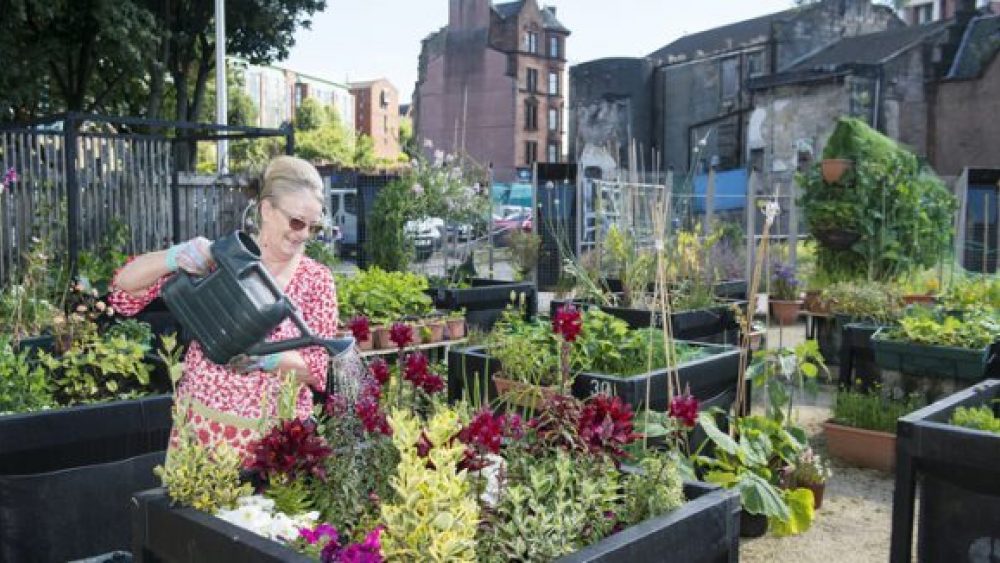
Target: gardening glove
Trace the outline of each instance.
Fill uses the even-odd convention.
[[[242,354],[233,357],[228,363],[228,367],[241,374],[245,374],[255,371],[259,371],[274,372],[278,367],[280,360],[280,353],[275,353],[262,356],[257,356]]]
[[[167,250],[166,259],[166,266],[173,272],[179,269],[195,276],[201,277],[209,273],[215,264],[210,251],[211,242],[203,237],[196,237],[188,241],[172,246]]]

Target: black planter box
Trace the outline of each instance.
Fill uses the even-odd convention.
[[[871,338],[881,327],[877,325],[862,323],[843,323],[838,317],[838,322],[840,326],[841,340],[838,383],[841,388],[848,389],[853,386],[855,369],[859,375],[871,379],[877,378],[881,373],[875,360],[874,349],[871,342]],[[874,382],[866,380],[866,385]]]
[[[900,563],[911,561],[915,492],[920,489],[917,553],[919,561],[937,562],[995,560],[1000,539],[1000,435],[952,425],[948,423],[956,408],[991,405],[995,414],[1000,413],[1000,380],[991,379],[959,392],[899,419],[897,426],[897,454],[890,561]]]
[[[707,348],[718,353],[682,363],[679,367],[679,378],[682,386],[689,384],[693,395],[701,401],[712,399],[729,390],[734,390],[737,382],[740,350],[732,347],[692,342],[684,343]],[[601,392],[617,395],[637,409],[644,405],[646,394],[646,382],[650,384],[651,409],[665,411],[667,407],[667,370],[659,370],[649,373],[632,376],[628,378],[592,373],[577,374],[572,390],[573,395],[582,399]],[[491,377],[503,369],[501,363],[487,354],[482,346],[450,350],[448,360],[448,396],[450,401],[462,399],[467,386],[480,390],[487,389],[489,400],[495,399],[498,395]]]
[[[719,344],[739,344],[739,326],[732,305],[746,307],[746,301],[734,301],[730,304],[722,305],[709,308],[674,312],[670,315],[673,337],[678,340],[686,340]],[[632,329],[662,326],[662,317],[660,313],[644,309],[598,305],[600,310],[625,321]],[[569,301],[553,300],[550,304],[550,317],[561,306]],[[572,300],[574,306],[585,308],[593,305],[581,300]]]
[[[528,321],[537,314],[537,290],[531,282],[520,282],[475,278],[470,280],[471,288],[435,288],[427,290],[436,308],[442,310],[452,310],[465,309],[467,324],[485,330],[489,330],[507,307],[513,304],[519,304],[523,298],[525,306],[525,317]],[[517,301],[512,302],[512,291]]]
[[[171,427],[171,396],[154,396],[128,401],[48,410],[0,417],[0,529],[0,561],[66,561],[128,548],[130,544],[127,506],[132,493],[157,485],[158,481],[152,473],[152,467],[161,462]]]
[[[722,299],[741,300],[747,300],[748,285],[746,280],[728,280],[716,283],[713,287],[714,292],[716,296]]]
[[[978,349],[972,349],[941,346],[931,346],[885,339],[879,331],[871,339],[878,365],[884,369],[897,371],[904,374],[971,381],[977,381],[987,377],[987,370],[994,361],[993,345]]]
[[[738,515],[740,504],[738,493],[701,483],[687,483],[684,491],[689,501],[677,510],[635,525],[582,550],[557,560],[564,563],[595,562],[631,562],[662,561],[665,553],[670,553],[671,559],[689,562],[738,562]],[[136,562],[179,563],[273,563],[282,562],[307,563],[311,560],[278,543],[194,509],[171,507],[165,489],[155,489],[135,495],[132,512],[133,540],[133,555]]]

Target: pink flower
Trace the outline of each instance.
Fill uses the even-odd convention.
[[[385,385],[390,379],[390,368],[388,364],[384,359],[380,357],[371,362],[368,367],[373,378],[381,385]]]
[[[413,341],[413,331],[412,327],[404,323],[397,322],[392,325],[390,329],[390,340],[400,348],[403,348]]]
[[[699,403],[697,399],[687,391],[685,394],[673,397],[670,402],[668,411],[670,416],[679,420],[688,428],[693,428],[696,423],[698,415]]]
[[[370,336],[370,327],[368,318],[364,316],[355,316],[347,325],[348,329],[352,332],[352,334],[357,341],[360,342],[369,340]]]
[[[558,308],[552,320],[552,324],[553,332],[560,335],[566,342],[574,342],[582,329],[582,317],[580,311],[571,304],[566,304]]]
[[[7,171],[4,176],[2,184],[9,186],[12,183],[17,182],[19,177],[14,167],[10,167]]]

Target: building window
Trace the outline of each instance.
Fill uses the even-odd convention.
[[[387,108],[389,104],[389,94],[386,90],[382,90],[380,94],[380,104],[382,108]]]
[[[531,165],[537,161],[537,141],[525,141],[524,147],[525,149],[525,165]]]
[[[554,108],[549,108],[548,113],[548,130],[554,132],[559,131],[559,113],[558,109]]]
[[[722,59],[720,72],[721,76],[721,98],[724,100],[735,98],[738,92],[739,85],[738,72],[738,59],[734,57]]]
[[[931,22],[933,19],[933,4],[929,3],[914,7],[914,18],[916,24],[923,24]]]
[[[538,34],[529,30],[525,35],[525,49],[528,53],[537,54],[538,52]]]
[[[537,102],[533,100],[527,100],[524,102],[525,118],[525,130],[537,130],[538,110]]]
[[[549,56],[552,58],[560,58],[559,40],[558,36],[549,36]]]
[[[537,69],[529,68],[526,71],[526,87],[528,92],[537,92],[538,74]]]
[[[764,61],[763,52],[759,51],[751,53],[747,56],[748,76],[753,77],[764,74]]]
[[[560,161],[559,143],[554,141],[550,141],[547,146],[547,161],[550,162],[555,163]]]
[[[559,95],[559,73],[555,71],[550,71],[548,75],[548,95]]]

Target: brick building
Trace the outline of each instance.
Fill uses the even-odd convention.
[[[245,90],[257,110],[258,118],[257,126],[275,128],[286,122],[291,122],[298,106],[306,98],[316,99],[320,104],[334,108],[347,129],[354,131],[355,102],[352,95],[346,86],[341,84],[274,65],[253,65],[244,60],[230,57],[227,63],[242,75]]]
[[[419,60],[419,75],[413,98],[414,129],[417,139],[431,141],[435,149],[466,155],[483,166],[493,164],[494,180],[501,182],[514,181],[518,171],[528,169],[536,161],[559,162],[564,150],[564,136],[566,39],[570,33],[557,19],[555,8],[539,6],[536,0],[524,0],[493,5],[490,0],[449,0],[449,24],[424,40]]]
[[[395,159],[400,154],[399,133],[399,123],[400,117],[398,92],[394,85],[384,78],[374,80],[348,83],[355,102],[355,128],[358,134],[366,134],[373,139],[375,155],[380,158]]]

